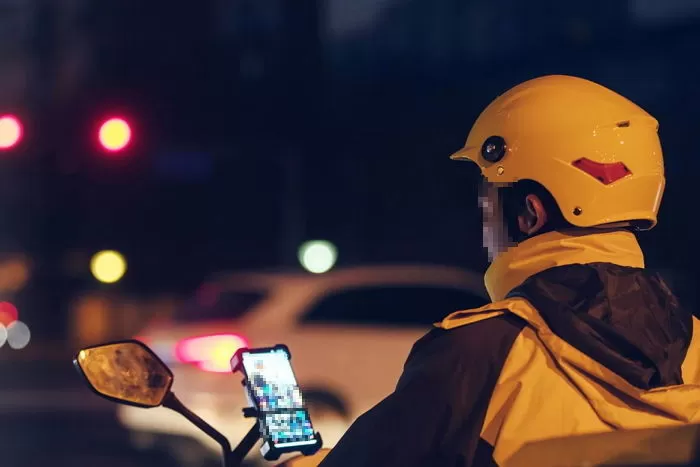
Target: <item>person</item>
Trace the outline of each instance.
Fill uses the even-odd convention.
[[[677,299],[660,276],[647,270],[635,233],[654,228],[665,185],[663,160],[657,121],[637,105],[607,88],[581,78],[554,75],[523,82],[495,99],[478,117],[463,148],[451,158],[477,163],[484,180],[480,200],[484,216],[484,241],[491,263],[484,278],[492,303],[482,308],[451,313],[414,345],[394,392],[358,419],[320,463],[321,467],[403,466],[466,466],[502,465],[527,442],[572,435],[700,422],[700,322]]]

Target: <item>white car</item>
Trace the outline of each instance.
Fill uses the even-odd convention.
[[[393,391],[411,347],[436,321],[454,311],[482,306],[488,302],[481,275],[451,267],[402,265],[348,268],[317,275],[298,273],[257,273],[228,275],[204,284],[194,299],[178,313],[171,323],[152,325],[137,336],[150,346],[173,370],[175,377],[173,391],[184,404],[227,436],[235,446],[253,424],[241,415],[246,402],[240,376],[232,374],[228,362],[240,346],[263,347],[284,343],[289,347],[295,372],[311,414],[315,429],[321,432],[326,447],[333,446],[353,421]],[[118,414],[121,422],[130,430],[137,444],[163,446],[184,465],[202,465],[206,457],[219,455],[219,447],[179,415],[164,408],[144,409],[121,406]]]

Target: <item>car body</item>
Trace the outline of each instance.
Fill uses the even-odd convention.
[[[321,432],[326,446],[334,445],[352,421],[388,395],[393,389],[413,344],[430,329],[431,323],[457,310],[482,306],[488,302],[481,275],[451,267],[428,265],[348,267],[321,274],[267,272],[227,274],[207,282],[171,322],[154,324],[138,335],[173,369],[175,377],[173,391],[184,404],[235,442],[243,437],[253,423],[242,417],[242,410],[247,404],[239,375],[230,374],[229,359],[240,346],[265,347],[283,343],[290,348],[294,370],[311,412],[315,428]],[[177,414],[162,408],[144,410],[132,407],[120,407],[120,421],[135,434],[135,439],[145,442],[176,440],[170,447],[188,445],[187,452],[195,451],[196,444],[215,454],[219,447]]]

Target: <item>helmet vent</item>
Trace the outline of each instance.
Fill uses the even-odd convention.
[[[619,128],[626,128],[630,126],[630,122],[628,119],[627,121],[623,121],[617,122],[616,126]]]
[[[572,165],[593,177],[605,185],[611,184],[631,174],[632,173],[626,165],[622,162],[608,163],[601,163],[590,160],[586,158],[582,158],[573,162]]]

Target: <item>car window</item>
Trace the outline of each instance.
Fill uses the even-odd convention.
[[[182,323],[205,321],[226,320],[239,318],[250,311],[261,301],[265,298],[266,294],[262,292],[254,291],[227,291],[221,292],[214,290],[206,290],[206,293],[199,293],[193,298],[189,300],[175,312],[175,321]]]
[[[338,292],[325,297],[315,304],[303,318],[304,322],[311,323],[316,322],[366,324],[382,325],[427,326],[455,311],[479,307],[489,303],[486,299],[466,290],[444,287],[407,286],[354,288]]]

